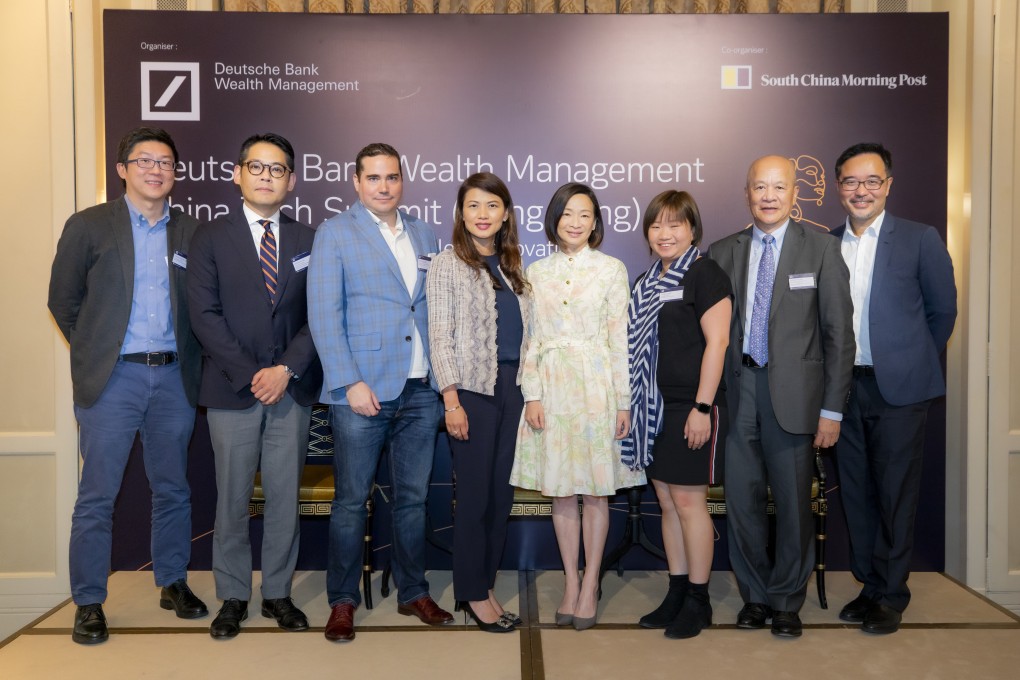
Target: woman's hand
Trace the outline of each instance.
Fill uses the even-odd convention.
[[[540,431],[544,429],[545,425],[544,409],[540,401],[531,401],[526,403],[525,410],[525,421],[532,429]]]
[[[712,426],[710,414],[706,414],[699,411],[693,407],[685,424],[684,435],[689,447],[694,450],[700,449],[711,437],[711,426]]]
[[[468,417],[463,407],[459,405],[455,410],[445,412],[445,423],[447,432],[449,436],[459,440],[468,440],[469,433]]]
[[[631,425],[630,410],[619,410],[617,413],[615,435],[615,440],[622,440],[629,434]]]

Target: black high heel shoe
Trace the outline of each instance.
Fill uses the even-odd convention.
[[[467,616],[473,619],[478,628],[484,632],[497,633],[507,633],[515,631],[516,629],[513,623],[502,617],[498,618],[495,622],[490,623],[482,622],[467,601],[462,601],[461,606]]]

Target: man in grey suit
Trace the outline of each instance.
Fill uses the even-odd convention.
[[[308,280],[309,324],[323,364],[324,378],[321,400],[330,405],[334,444],[335,494],[331,510],[326,592],[331,610],[324,637],[341,643],[355,639],[353,615],[360,602],[359,583],[366,506],[383,448],[388,450],[393,511],[393,572],[398,588],[398,612],[437,626],[452,623],[453,617],[433,601],[425,575],[425,506],[441,409],[436,381],[430,376],[425,278],[431,257],[439,251],[436,236],[428,225],[397,208],[403,191],[400,158],[394,147],[376,142],[362,149],[357,156],[354,186],[360,200],[344,213],[321,224],[316,233]]]
[[[188,290],[192,327],[203,349],[203,370],[199,403],[206,407],[216,469],[217,502],[212,564],[218,597],[225,602],[209,628],[212,638],[231,638],[240,633],[252,587],[252,560],[249,536],[249,506],[256,470],[260,468],[265,500],[261,562],[262,616],[276,619],[280,628],[290,631],[307,630],[308,620],[289,596],[299,548],[298,494],[308,443],[311,412],[321,386],[321,369],[307,324],[306,277],[315,231],[280,211],[295,183],[293,146],[283,136],[271,133],[253,135],[243,142],[232,177],[244,199],[229,215],[199,226],[191,245]]]
[[[750,165],[745,191],[754,226],[712,244],[708,253],[729,274],[735,296],[725,374],[731,407],[725,470],[729,556],[744,604],[737,618],[738,628],[759,629],[771,618],[773,635],[796,638],[803,632],[799,616],[812,566],[809,557],[813,534],[810,500],[814,449],[833,446],[839,436],[842,414],[849,388],[854,351],[851,302],[847,270],[836,241],[789,218],[796,195],[795,167],[788,158],[767,155]],[[776,537],[773,561],[767,555],[768,533],[766,506],[770,487],[776,510]]]
[[[141,436],[144,463],[152,494],[152,560],[156,585],[162,587],[159,604],[184,619],[206,616],[207,608],[192,592],[186,582],[191,543],[190,488],[186,476],[188,444],[193,430],[200,369],[199,346],[191,331],[185,287],[189,243],[198,222],[168,204],[178,157],[172,138],[163,129],[144,127],[130,131],[119,143],[116,168],[125,188],[125,196],[71,215],[65,225],[52,266],[48,307],[70,347],[74,408],[78,423],[82,469],[72,520],[69,560],[72,597],[77,606],[72,639],[81,644],[97,644],[109,638],[104,610],[111,559],[113,510],[136,434]]]
[[[847,214],[846,222],[834,231],[849,269],[854,308],[853,324],[857,346],[850,397],[844,412],[843,435],[836,450],[842,500],[850,535],[852,573],[862,584],[861,594],[841,609],[840,620],[862,624],[862,631],[881,635],[897,631],[911,594],[907,585],[913,544],[913,528],[920,491],[926,417],[932,400],[946,393],[940,357],[952,332],[957,314],[956,293],[952,262],[942,239],[934,227],[901,219],[884,211],[893,180],[891,153],[880,144],[864,143],[847,148],[835,163],[840,201]]]

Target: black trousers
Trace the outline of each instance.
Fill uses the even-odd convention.
[[[849,530],[852,574],[863,584],[862,594],[901,612],[910,601],[910,592],[907,586],[913,545],[913,530],[920,490],[925,426],[930,400],[898,407],[891,405],[881,397],[875,376],[854,376],[836,450],[842,501]]]
[[[450,439],[456,483],[456,511],[454,520],[453,574],[454,594],[457,600],[478,601],[486,599],[494,584],[504,548],[508,519],[513,500],[513,488],[508,481],[513,464],[517,433],[524,404],[520,388],[516,384],[518,364],[499,364],[493,397],[464,390],[459,392],[460,403],[468,418],[469,436],[467,440]]]

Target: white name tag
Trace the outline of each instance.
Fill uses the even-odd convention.
[[[675,289],[660,292],[659,297],[659,301],[664,303],[671,301],[683,301],[684,290],[683,286]]]
[[[300,272],[305,270],[309,266],[310,256],[310,252],[307,252],[297,255],[292,258],[292,262],[295,272]]]
[[[176,266],[181,269],[186,270],[187,266],[187,255],[182,253],[178,251],[175,251],[172,262]]]
[[[805,273],[803,274],[793,274],[789,275],[789,284],[790,290],[809,289],[817,288],[814,275],[813,273]]]
[[[418,257],[417,262],[419,271],[423,271],[427,272],[430,266],[434,253],[429,254]]]

